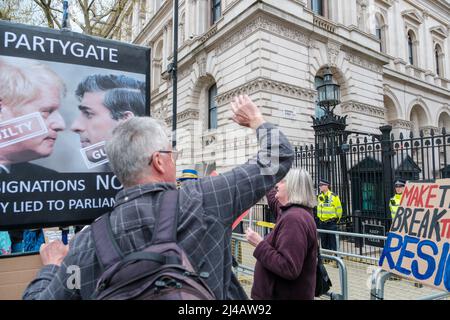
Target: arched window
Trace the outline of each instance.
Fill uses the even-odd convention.
[[[208,93],[208,129],[216,129],[217,127],[217,107],[215,99],[217,95],[217,88],[216,83],[209,88]]]
[[[440,76],[441,77],[443,77],[444,66],[443,65],[443,52],[441,47],[438,43],[437,45],[436,43],[434,52],[435,58],[435,62],[436,74]]]
[[[324,5],[323,0],[311,0],[311,9],[314,13],[319,15],[324,16]]]
[[[212,12],[211,17],[211,23],[214,24],[218,21],[221,16],[221,0],[211,0],[211,8]]]
[[[386,28],[383,17],[381,15],[377,14],[376,16],[375,23],[376,23],[375,28],[375,33],[377,38],[380,42],[380,52],[382,52],[386,53],[386,35],[385,28]]]
[[[415,41],[416,39],[414,34],[413,31],[410,30],[408,33],[408,62],[412,65],[416,65],[417,61],[416,60],[416,55],[415,50],[416,50],[415,46]]]

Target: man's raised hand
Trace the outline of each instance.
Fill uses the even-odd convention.
[[[253,129],[257,129],[260,125],[264,123],[265,121],[259,108],[252,101],[247,95],[240,95],[235,97],[231,104],[233,115],[232,120],[242,126],[248,127]]]

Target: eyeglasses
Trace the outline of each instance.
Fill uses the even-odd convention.
[[[172,158],[174,162],[176,162],[178,158],[178,156],[180,152],[176,150],[159,150],[156,152],[162,153],[166,153],[166,154],[170,153],[172,154]],[[148,164],[149,165],[151,164],[153,157],[153,153],[150,157],[150,160]]]

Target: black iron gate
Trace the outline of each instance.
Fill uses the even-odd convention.
[[[436,132],[432,129],[428,132],[420,131],[417,137],[411,132],[407,138],[402,134],[397,137],[391,134],[392,126],[386,126],[380,127],[380,134],[370,134],[345,130],[347,119],[330,113],[319,119],[314,118],[315,144],[296,148],[296,154],[294,166],[305,168],[312,176],[317,187],[319,178],[325,178],[331,181],[331,190],[340,196],[343,207],[343,218],[340,223],[341,230],[353,232],[362,232],[369,227],[376,231],[377,226],[384,227],[384,234],[389,230],[391,221],[389,209],[389,200],[393,195],[394,190],[393,185],[394,181],[399,178],[407,180],[430,180],[450,177],[450,136],[444,128]]]

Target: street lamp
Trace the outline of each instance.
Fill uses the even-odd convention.
[[[324,75],[324,82],[321,86],[317,87],[318,95],[318,105],[324,110],[326,114],[332,113],[336,105],[340,104],[340,86],[334,83],[332,79],[332,74],[329,67],[327,68]]]

